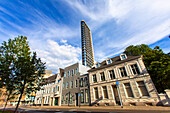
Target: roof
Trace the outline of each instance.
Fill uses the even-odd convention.
[[[93,67],[92,69],[88,70],[88,72],[92,72],[98,70],[108,67],[123,63],[128,61],[136,59],[142,57],[142,55],[139,55],[135,56],[127,56],[127,59],[123,60],[120,59],[120,56],[117,56],[109,59],[113,60],[112,61],[112,63],[108,64],[106,62],[106,60],[105,60],[98,64],[100,64],[100,67],[97,68]]]
[[[57,74],[54,75],[49,77],[45,80],[45,83],[50,83],[55,82],[56,78],[57,78]]]

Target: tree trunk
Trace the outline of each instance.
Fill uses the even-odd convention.
[[[25,83],[22,87],[21,92],[19,93],[21,93],[16,107],[14,113],[16,113],[20,103],[20,101],[22,97],[24,91],[25,85]]]
[[[5,104],[4,108],[2,112],[3,113],[4,112],[7,105],[8,99],[9,101],[10,94],[8,94]]]

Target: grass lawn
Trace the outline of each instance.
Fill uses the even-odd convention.
[[[4,113],[13,113],[13,111],[11,110],[6,110],[8,111],[4,111]],[[2,113],[2,109],[0,112],[1,113]]]

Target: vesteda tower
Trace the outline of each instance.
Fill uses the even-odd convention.
[[[91,32],[89,28],[83,19],[81,22],[81,37],[82,51],[82,63],[85,67],[86,66],[92,67],[94,64],[94,59],[93,46],[92,41]]]

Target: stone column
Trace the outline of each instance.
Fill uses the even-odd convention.
[[[44,100],[43,96],[41,99],[42,99],[41,102],[41,106],[43,106]]]

